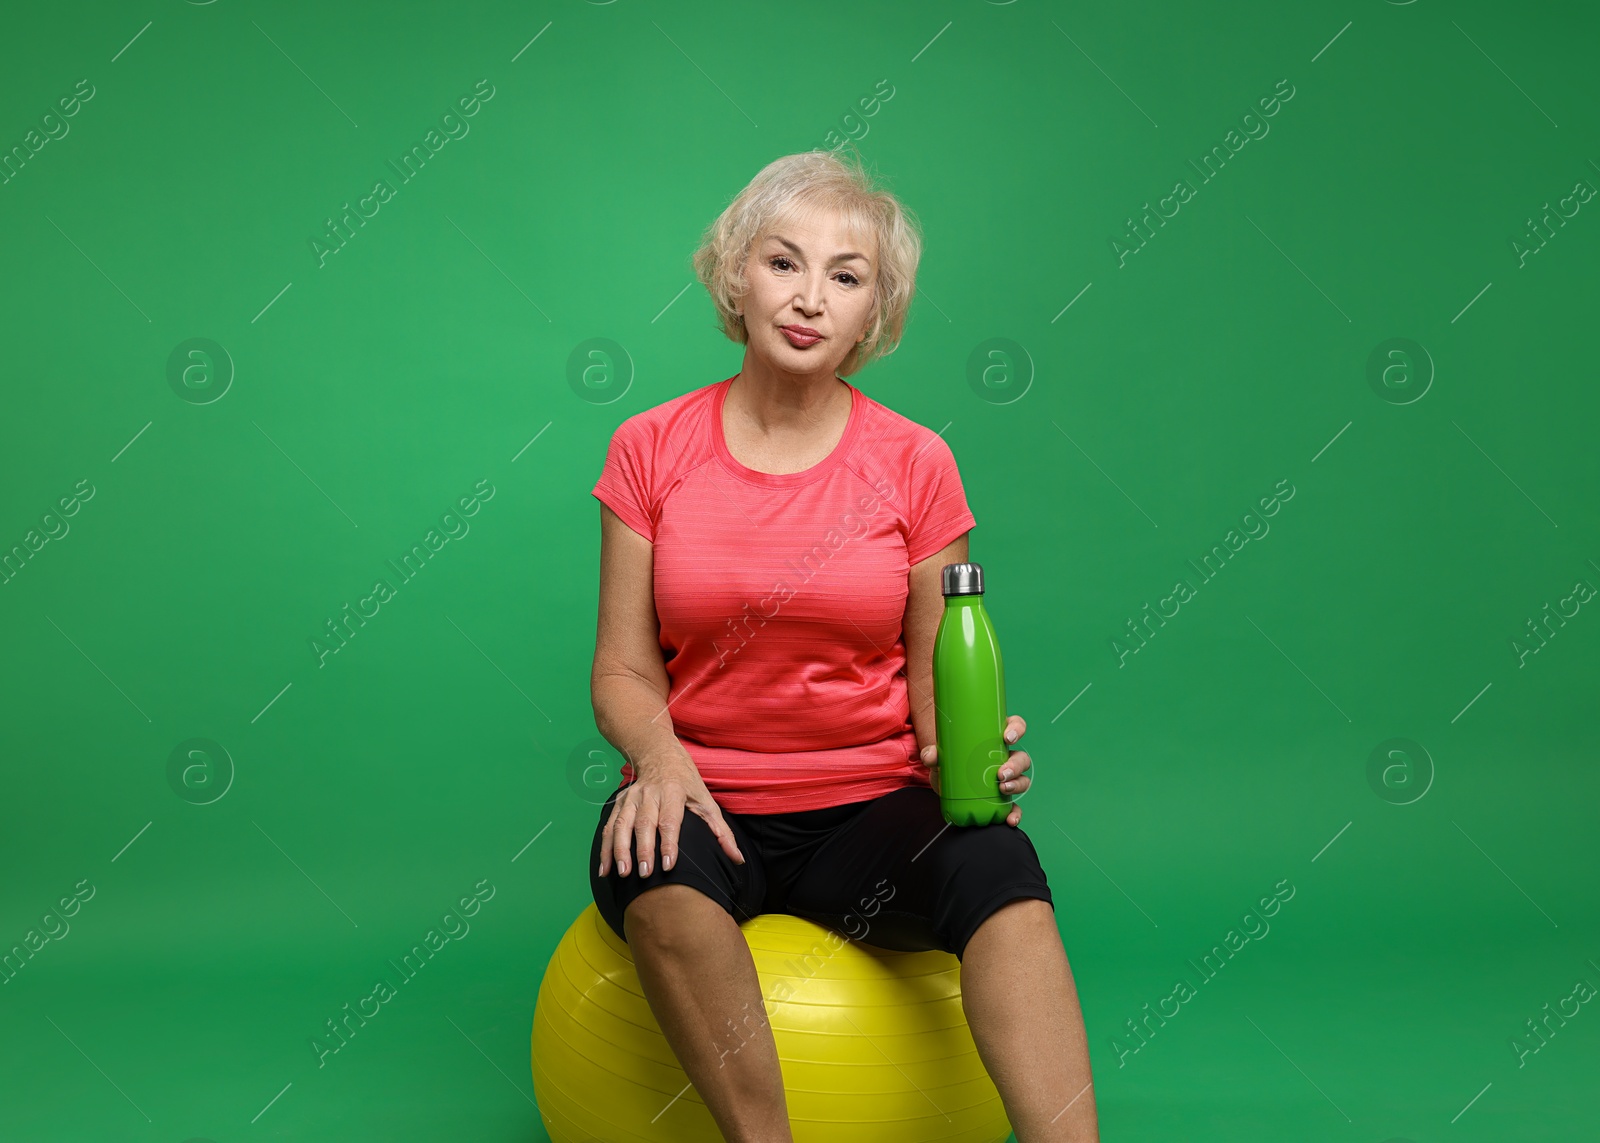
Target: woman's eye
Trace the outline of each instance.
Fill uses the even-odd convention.
[[[778,269],[789,269],[793,267],[793,262],[786,256],[778,255],[769,258],[769,266]],[[841,272],[840,276],[848,285],[855,286],[860,284],[859,279],[854,275],[848,272]]]

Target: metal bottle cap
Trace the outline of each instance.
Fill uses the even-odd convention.
[[[946,564],[942,570],[942,594],[946,596],[955,595],[971,595],[984,593],[982,566],[971,562]]]

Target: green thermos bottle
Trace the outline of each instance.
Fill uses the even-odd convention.
[[[1010,754],[1002,737],[1007,717],[1002,657],[993,625],[983,605],[983,571],[977,563],[954,563],[942,567],[943,612],[936,633],[932,658],[941,807],[945,821],[956,826],[1002,823],[1011,809],[1012,797],[999,791],[998,773]]]

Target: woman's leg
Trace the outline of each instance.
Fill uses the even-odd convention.
[[[924,787],[907,787],[882,796],[820,846],[788,899],[789,910],[836,928],[858,940],[892,950],[944,948],[961,958],[963,1004],[978,1052],[1001,1097],[1020,1143],[1097,1140],[1096,1114],[1082,1014],[1056,922],[1046,877],[1030,840],[1020,828],[1002,824],[958,828],[944,823],[937,794]]]
[[[614,862],[604,879],[597,874],[602,831],[616,796],[615,791],[600,811],[590,856],[590,880],[596,904],[609,927],[628,944],[647,1002],[671,1049],[726,1139],[756,1143],[787,1143],[791,1140],[781,1071],[752,956],[737,919],[758,913],[768,885],[761,849],[733,814],[724,815],[747,862],[736,866],[699,815],[684,813],[679,839],[678,858],[670,871],[656,863],[644,878],[632,861],[628,875],[620,875]],[[671,1107],[679,1093],[664,1096],[657,1122],[684,1109]]]
[[[961,964],[963,1005],[981,1060],[1000,1093],[1019,1143],[1098,1143],[1097,1117],[1088,1046],[1079,1001],[1051,903],[1035,898],[1009,900],[982,922],[967,942]]]
[[[672,1050],[714,1118],[724,1139],[737,1143],[789,1143],[791,1139],[782,1073],[755,966],[746,940],[731,914],[705,894],[685,884],[666,884],[640,894],[624,911],[626,935],[646,998]]]

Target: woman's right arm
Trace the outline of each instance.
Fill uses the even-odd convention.
[[[591,700],[599,733],[632,763],[635,779],[618,794],[601,843],[600,876],[605,877],[614,855],[619,873],[628,875],[630,842],[637,851],[640,876],[648,876],[659,830],[663,869],[675,864],[682,814],[686,808],[705,819],[726,852],[741,864],[744,858],[690,756],[676,736],[667,707],[670,684],[659,646],[659,624],[653,594],[653,545],[601,503],[602,530],[597,635],[591,682]]]
[[[608,505],[601,504],[602,532],[597,634],[591,681],[591,699],[599,733],[633,763],[636,779],[656,761],[687,755],[674,733],[670,715],[664,713],[670,684],[659,648],[659,625],[653,598],[653,544],[625,524]]]

